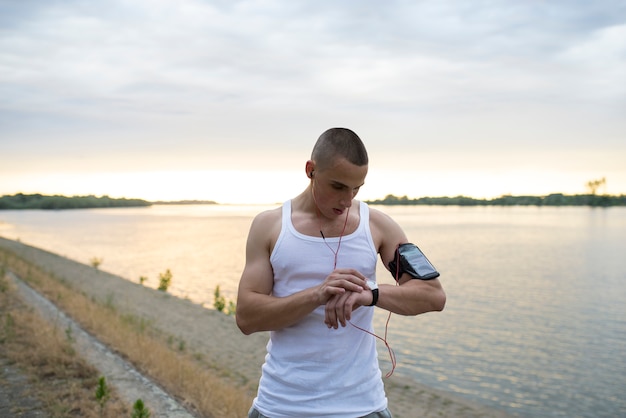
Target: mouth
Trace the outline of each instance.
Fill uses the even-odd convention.
[[[343,209],[334,208],[333,210],[336,215],[341,215],[343,214],[345,210]]]

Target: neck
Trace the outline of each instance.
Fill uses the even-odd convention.
[[[300,231],[308,235],[321,237],[322,235],[326,238],[343,236],[345,231],[350,231],[354,216],[350,217],[350,212],[349,207],[341,216],[326,216],[316,202],[318,198],[313,194],[314,188],[310,186],[298,196],[292,200],[292,207],[295,217],[292,218]]]
[[[346,228],[348,224],[350,208],[349,207],[346,211],[345,217],[339,236],[340,239],[345,234]],[[319,211],[317,211],[317,215],[319,226],[319,230],[321,237],[325,239],[326,237],[323,231],[324,229],[322,224],[322,220]]]

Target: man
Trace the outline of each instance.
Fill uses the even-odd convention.
[[[388,216],[354,199],[368,172],[368,153],[359,137],[349,129],[333,127],[320,136],[304,169],[311,182],[302,193],[279,208],[261,213],[252,222],[247,243],[245,267],[240,281],[237,305],[237,325],[244,334],[271,330],[257,396],[249,413],[249,418],[260,417],[390,417],[378,362],[372,324],[374,306],[402,315],[416,315],[445,308],[445,294],[438,279],[418,280],[398,267],[398,285],[382,284],[376,289],[376,264],[378,254],[386,267],[399,256],[398,246],[409,242],[399,225]]]

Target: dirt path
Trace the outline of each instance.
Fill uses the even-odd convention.
[[[41,316],[62,329],[70,329],[75,347],[79,355],[98,370],[102,375],[106,375],[108,383],[117,389],[120,396],[130,405],[134,404],[137,399],[142,399],[145,404],[151,406],[153,417],[174,418],[193,418],[193,415],[149,378],[143,375],[130,364],[112,351],[108,347],[86,332],[73,320],[58,309],[55,305],[28,286],[16,276],[10,272],[6,274],[16,287],[19,296]],[[14,383],[19,384],[18,379]]]

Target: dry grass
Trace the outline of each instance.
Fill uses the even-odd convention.
[[[71,341],[65,334],[63,330],[59,330],[36,314],[20,300],[5,278],[4,273],[0,266],[0,312],[2,316],[0,327],[0,348],[3,352],[3,356],[25,373],[28,378],[29,395],[39,400],[41,406],[50,417],[111,417],[130,416],[130,406],[125,405],[113,390],[101,413],[95,394],[99,376],[97,371],[76,354]]]
[[[118,312],[109,304],[101,304],[70,288],[60,280],[11,253],[0,250],[2,263],[60,307],[84,328],[122,355],[139,369],[165,387],[170,394],[180,399],[203,417],[245,417],[251,400],[246,390],[227,383],[199,358],[185,352],[182,340],[172,345],[172,338],[164,335],[152,325],[142,319]]]

